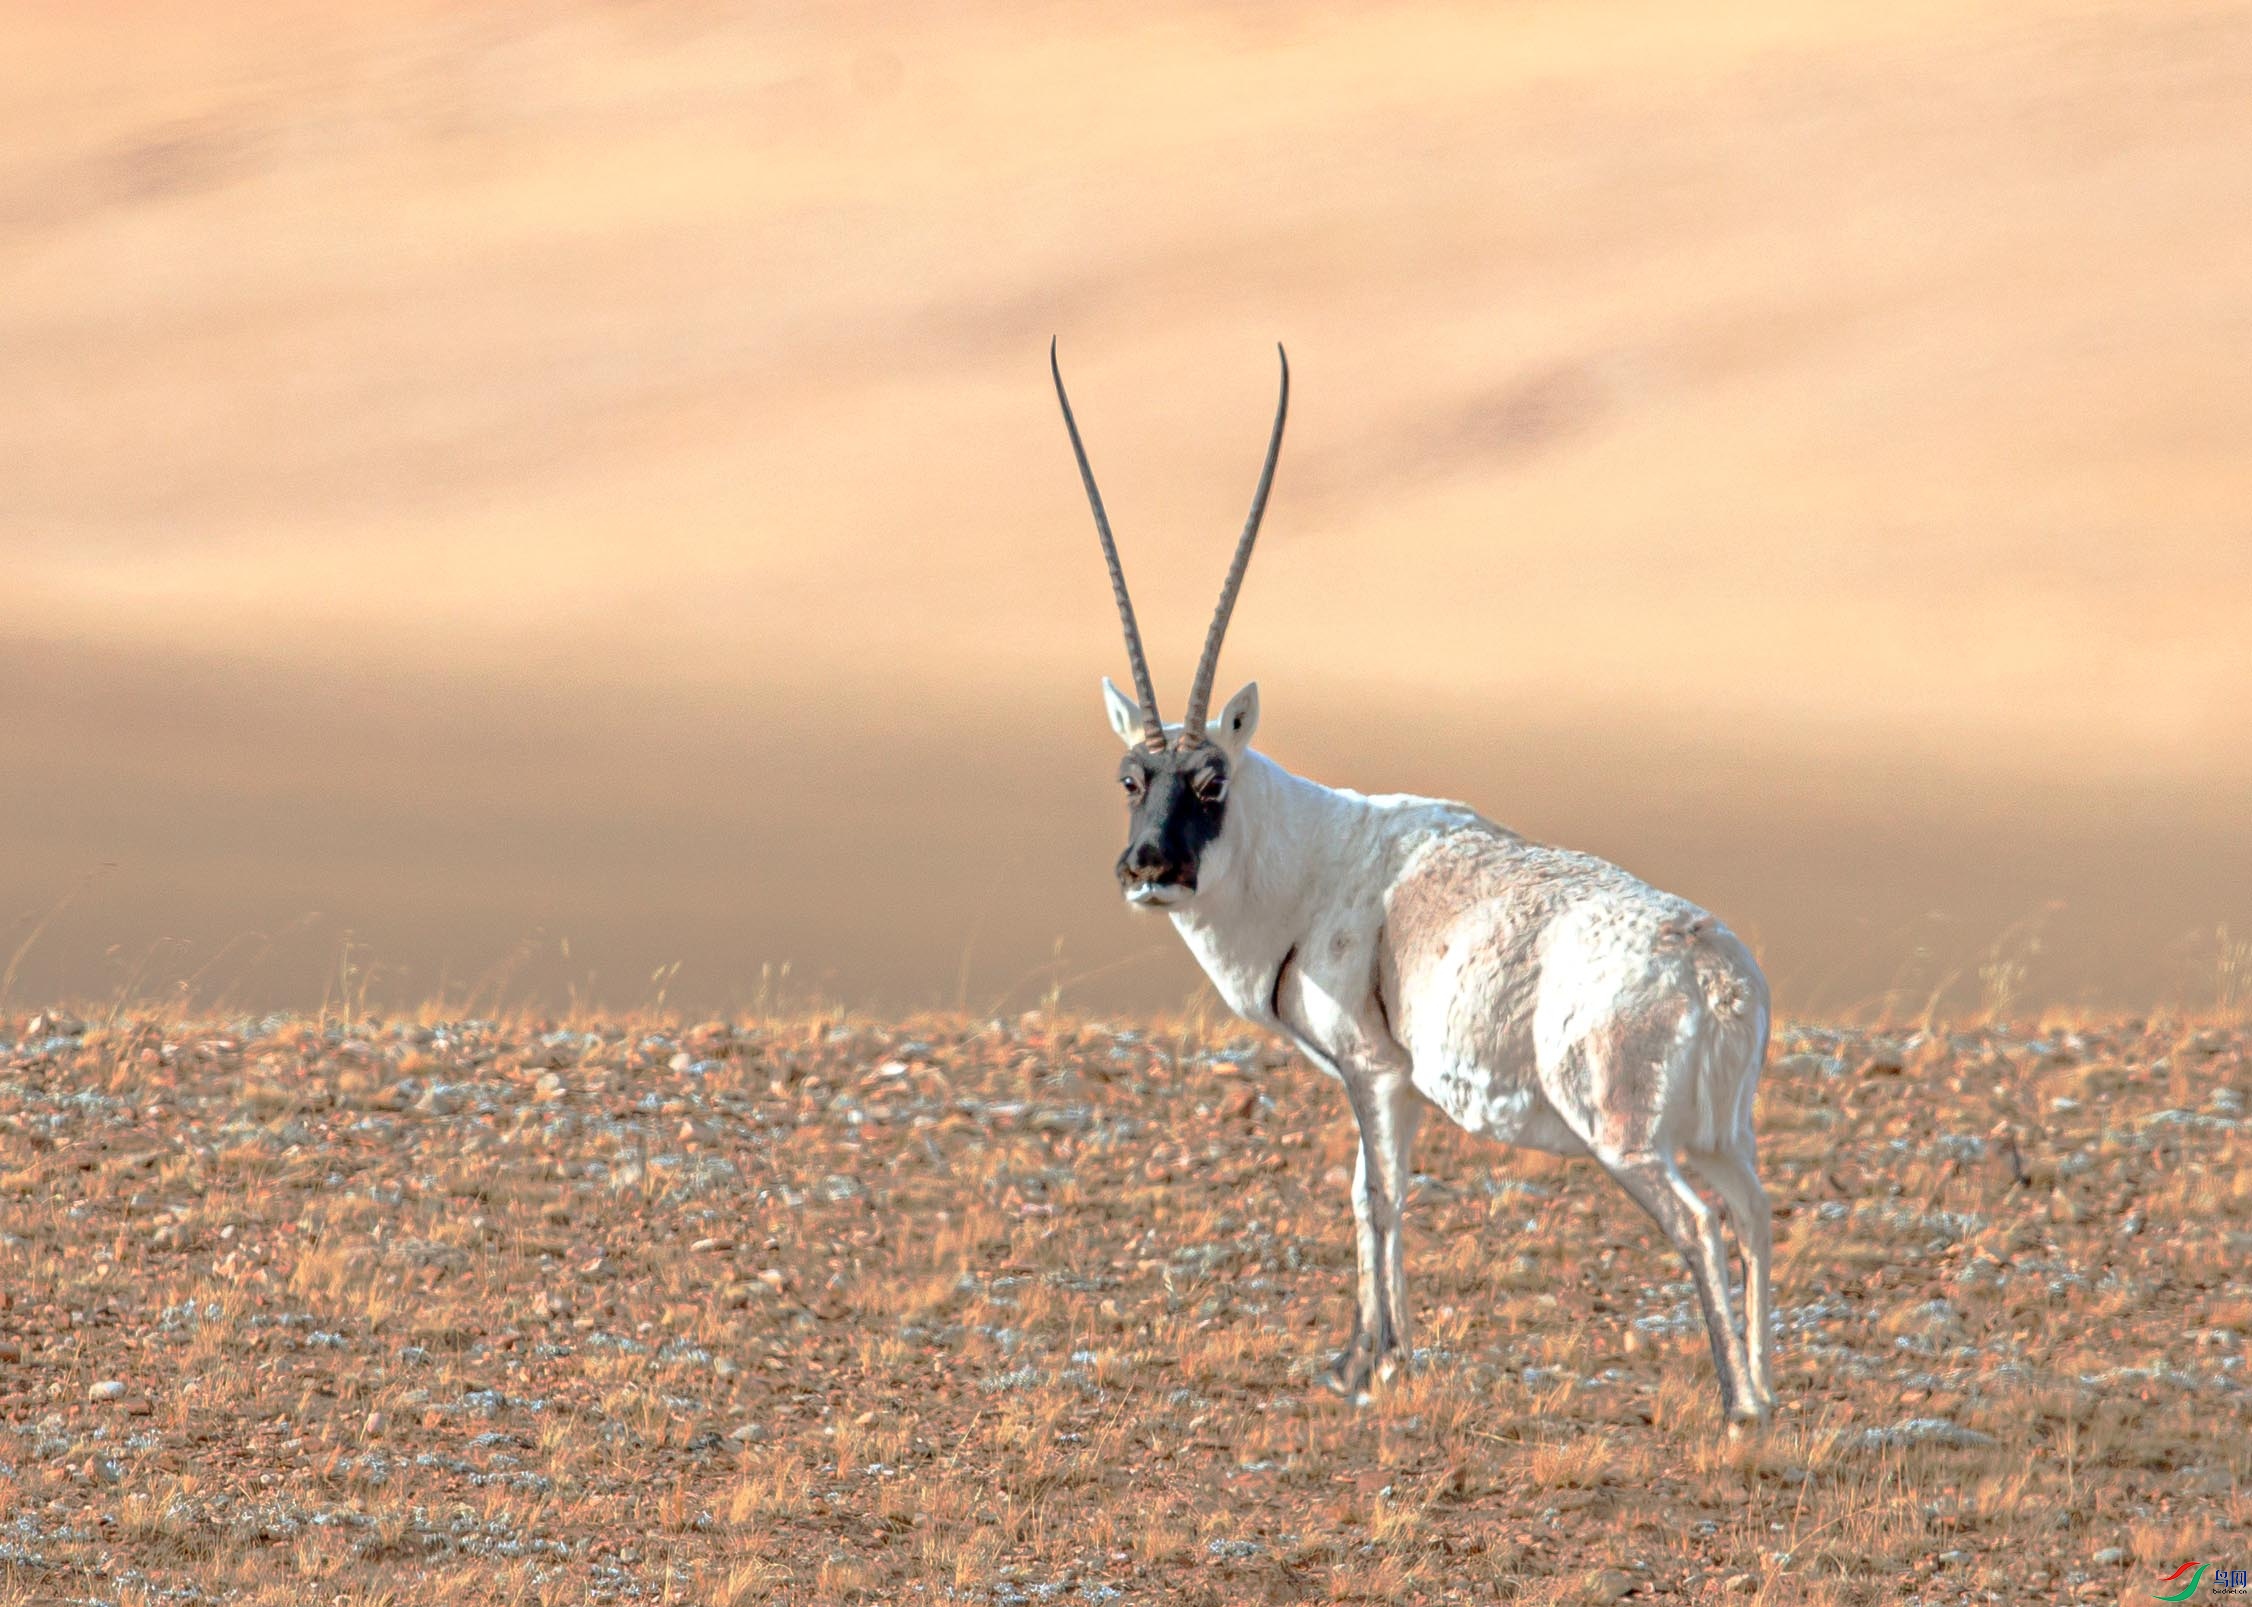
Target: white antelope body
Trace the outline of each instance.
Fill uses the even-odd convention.
[[[1353,1194],[1359,1269],[1355,1327],[1328,1379],[1356,1397],[1408,1351],[1409,1326],[1400,1232],[1412,1141],[1426,1103],[1470,1131],[1557,1154],[1592,1156],[1657,1223],[1686,1262],[1700,1299],[1729,1424],[1761,1421],[1771,1412],[1770,1209],[1756,1172],[1753,1099],[1770,1029],[1767,984],[1747,948],[1712,915],[1593,856],[1532,843],[1455,802],[1329,788],[1289,772],[1251,748],[1260,710],[1254,682],[1209,722],[1204,715],[1220,645],[1263,513],[1287,414],[1288,362],[1266,461],[1180,724],[1162,724],[1112,536],[1059,373],[1055,384],[1113,581],[1140,701],[1103,682],[1108,718],[1128,748],[1119,773],[1130,799],[1130,838],[1116,870],[1129,903],[1164,909],[1227,1004],[1246,1020],[1281,1034],[1345,1087],[1361,1138]],[[1683,1161],[1718,1194],[1744,1259],[1745,1330],[1736,1332],[1719,1218],[1682,1172]]]

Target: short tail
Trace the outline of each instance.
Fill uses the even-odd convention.
[[[1724,926],[1708,917],[1693,928],[1691,950],[1696,976],[1707,1010],[1697,1091],[1697,1148],[1750,1154],[1755,1144],[1754,1107],[1759,1077],[1767,1056],[1771,1027],[1771,1005],[1765,979],[1747,947]]]

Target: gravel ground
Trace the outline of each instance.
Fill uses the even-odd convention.
[[[1408,1239],[1420,1365],[1366,1408],[1331,1399],[1312,1380],[1350,1323],[1349,1123],[1332,1086],[1270,1045],[1195,1028],[1066,1020],[414,1022],[80,1020],[54,1011],[0,1025],[0,1602],[1081,1602],[1702,1600],[1860,1603],[2138,1600],[2185,1559],[2250,1560],[2252,1175],[2242,1169],[2249,1038],[2238,1026],[2089,1020],[1930,1035],[1799,1025],[1782,1030],[1760,1099],[1765,1173],[1777,1203],[1782,1418],[1762,1439],[1725,1442],[1688,1282],[1629,1203],[1592,1170],[1426,1127]]]

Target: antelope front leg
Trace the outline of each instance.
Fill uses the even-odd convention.
[[[1359,1137],[1353,1193],[1357,1256],[1357,1296],[1354,1330],[1325,1379],[1330,1388],[1350,1398],[1362,1397],[1374,1379],[1390,1376],[1409,1353],[1410,1336],[1401,1235],[1410,1150],[1420,1109],[1404,1077],[1388,1075],[1375,1078],[1350,1076],[1346,1079]]]
[[[1350,1399],[1364,1394],[1374,1371],[1378,1339],[1385,1325],[1380,1272],[1383,1245],[1375,1227],[1375,1210],[1371,1195],[1366,1139],[1356,1138],[1357,1160],[1351,1195],[1357,1254],[1356,1296],[1353,1326],[1345,1345],[1322,1378],[1328,1388]]]

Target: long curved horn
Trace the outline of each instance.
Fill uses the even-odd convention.
[[[1096,481],[1087,457],[1064,386],[1056,353],[1056,339],[1051,337],[1051,369],[1058,398],[1093,515],[1110,576],[1138,695],[1146,745],[1161,750],[1165,743],[1152,680],[1121,565]]]
[[[1283,437],[1289,396],[1289,374],[1286,351],[1277,343],[1281,369],[1280,394],[1270,440],[1250,511],[1221,591],[1220,598],[1206,638],[1183,717],[1182,743],[1187,746],[1204,740],[1207,707],[1222,643],[1261,523]]]

